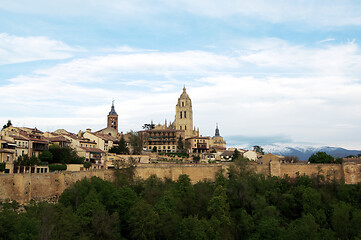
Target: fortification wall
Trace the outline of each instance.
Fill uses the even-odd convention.
[[[281,177],[283,177],[287,175],[292,178],[296,177],[297,173],[301,175],[306,175],[311,177],[311,176],[320,174],[325,176],[326,177],[341,179],[343,176],[342,166],[339,164],[299,164],[295,163],[297,164],[280,164],[280,167]]]
[[[50,198],[59,196],[67,188],[77,181],[86,178],[90,178],[96,176],[105,180],[113,180],[114,176],[113,170],[95,170],[91,171],[69,172],[67,171],[63,172],[24,174],[0,174],[0,200],[2,201],[6,199],[15,200],[22,204],[28,202],[32,199],[37,200],[45,200]],[[335,164],[282,164],[278,162],[272,162],[268,165],[256,164],[249,165],[255,172],[264,174],[270,176],[276,176],[283,177],[287,175],[291,177],[295,177],[297,173],[311,176],[321,174],[327,177],[339,179],[344,178],[346,184],[353,184],[361,182],[361,164],[357,163],[345,163],[341,165]],[[225,174],[230,164],[162,164],[139,164],[136,168],[135,176],[145,179],[154,174],[161,178],[168,178],[176,181],[181,174],[188,174],[193,184],[206,179],[211,181],[215,180],[216,173],[223,169]]]
[[[181,164],[183,165],[177,164],[147,164],[145,165],[139,164],[136,169],[136,176],[141,177],[139,178],[146,179],[152,175],[156,175],[160,178],[168,178],[174,181],[178,179],[179,175],[185,174],[189,175],[192,183],[195,183],[199,181],[206,180],[214,180],[217,172],[218,172],[225,167],[220,164],[204,164],[206,165],[198,164]]]

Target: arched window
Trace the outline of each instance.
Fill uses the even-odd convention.
[[[182,107],[184,107],[184,102],[182,102]]]
[[[180,117],[182,120],[182,112],[180,112]]]
[[[186,124],[184,129],[187,130],[186,126]]]
[[[186,111],[184,111],[184,118],[186,118]]]

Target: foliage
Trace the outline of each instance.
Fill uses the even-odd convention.
[[[142,137],[138,132],[132,131],[131,131],[128,133],[130,137],[129,136],[129,141],[132,148],[132,153],[133,155],[137,155],[141,154],[143,147],[143,142]]]
[[[26,207],[25,211],[19,211],[19,205],[15,202],[0,203],[0,238],[5,239],[329,239],[360,239],[361,233],[359,226],[361,219],[361,183],[354,185],[346,185],[340,182],[325,179],[321,181],[302,175],[292,178],[268,177],[254,173],[245,160],[240,158],[232,164],[226,177],[224,172],[217,173],[215,182],[203,181],[193,184],[188,175],[180,175],[177,181],[156,178],[155,174],[145,180],[134,178],[134,164],[117,169],[114,182],[110,182],[94,177],[76,182],[62,193],[57,204],[35,203]],[[133,175],[128,172],[133,170]]]
[[[40,163],[38,158],[34,156],[30,157],[26,154],[24,155],[22,155],[18,157],[18,159],[14,161],[14,164],[18,166],[31,166],[38,165]]]
[[[6,163],[0,163],[0,172],[4,172],[6,167]]]
[[[335,161],[333,157],[324,152],[318,152],[316,153],[311,155],[308,161],[311,163],[333,163]]]
[[[200,156],[193,156],[193,162],[198,163],[200,160]]]
[[[232,159],[233,161],[236,160],[241,157],[240,153],[236,148],[234,152],[232,155]]]
[[[8,127],[12,126],[11,120],[7,120],[9,121],[4,125],[3,125],[2,129],[8,128]]]
[[[53,156],[51,152],[47,150],[43,151],[39,156],[39,160],[42,162],[52,162],[53,158]]]
[[[52,155],[52,159],[49,159],[48,162],[51,163],[71,164],[81,164],[85,161],[84,157],[79,157],[74,149],[72,149],[68,147],[61,147],[57,145],[53,144],[49,146],[49,151]]]
[[[286,156],[283,158],[284,162],[289,163],[295,163],[299,162],[299,158],[296,156]]]
[[[83,164],[84,168],[89,169],[92,165],[92,163],[88,161],[85,161]]]
[[[67,165],[65,164],[49,164],[48,166],[50,171],[63,171],[67,169]]]
[[[126,144],[126,142],[123,135],[122,135],[119,142],[118,146],[114,146],[111,148],[109,150],[110,153],[123,154],[129,154],[129,150]]]
[[[155,124],[151,123],[152,124],[145,124],[141,127],[146,130],[151,130],[155,128]]]
[[[180,152],[184,152],[185,148],[184,150],[184,142],[182,136],[179,136],[177,143],[177,151]]]
[[[253,151],[254,151],[263,155],[264,155],[264,151],[263,148],[257,145],[256,145],[254,146],[253,147]]]

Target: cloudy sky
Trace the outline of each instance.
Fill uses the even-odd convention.
[[[176,1],[158,0],[119,0],[97,1],[66,0],[60,1],[34,0],[2,0],[0,8],[0,121],[3,125],[10,118],[15,126],[36,127],[44,131],[52,131],[61,128],[74,132],[88,128],[95,130],[105,127],[107,114],[114,98],[121,131],[140,130],[142,125],[152,120],[156,123],[174,119],[175,105],[184,85],[192,100],[194,123],[200,130],[202,135],[213,136],[216,123],[219,123],[221,133],[230,145],[258,144],[262,145],[274,143],[340,146],[352,149],[361,149],[361,4],[357,1],[297,1],[280,1],[255,0],[251,1],[181,0]]]

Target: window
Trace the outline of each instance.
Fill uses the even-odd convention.
[[[186,118],[186,111],[184,111],[184,118]]]
[[[186,125],[185,125],[184,129],[187,130]]]
[[[180,112],[180,117],[182,120],[182,112]]]
[[[182,126],[180,126],[180,130],[182,130]]]
[[[184,107],[184,102],[182,102],[182,107]]]

